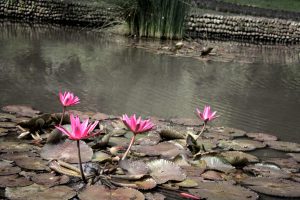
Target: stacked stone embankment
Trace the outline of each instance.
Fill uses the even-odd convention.
[[[249,5],[241,5],[220,0],[194,0],[198,7],[223,12],[235,13],[238,14],[256,16],[272,18],[278,18],[282,19],[300,21],[300,9],[299,12],[283,10],[264,8],[256,7]]]
[[[73,3],[68,1],[50,0],[0,0],[0,17],[10,18],[15,19],[20,19],[23,21],[44,21],[57,23],[62,24],[70,25],[93,26],[100,26],[106,24],[113,23],[117,18],[117,12],[113,8],[94,6],[90,6],[78,3]]]
[[[248,16],[227,16],[219,15],[205,14],[203,15],[192,15],[188,18],[187,25],[187,33],[193,38],[221,39],[224,40],[244,40],[256,42],[264,42],[287,43],[300,43],[300,22],[285,20],[264,18],[260,18]]]

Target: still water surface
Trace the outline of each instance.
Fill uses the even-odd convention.
[[[206,61],[201,61],[191,58],[174,57],[165,55],[158,55],[141,49],[129,47],[127,39],[110,38],[99,34],[89,32],[56,27],[32,27],[20,24],[0,23],[0,95],[0,106],[11,104],[27,104],[46,112],[55,112],[60,111],[60,105],[56,96],[59,90],[70,90],[80,97],[82,103],[75,108],[84,111],[98,111],[110,114],[136,113],[144,115],[151,115],[166,118],[176,117],[189,118],[195,117],[194,111],[197,106],[201,108],[206,104],[210,104],[221,116],[215,123],[251,131],[257,131],[275,134],[284,140],[300,142],[300,63],[299,47],[233,46],[229,45],[223,49],[235,48],[243,58],[250,58],[251,62],[238,62],[234,59],[228,62]]]

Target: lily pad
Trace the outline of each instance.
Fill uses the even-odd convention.
[[[134,189],[128,188],[120,188],[116,190],[112,190],[108,189],[103,186],[89,186],[78,195],[81,200],[100,200],[98,199],[105,200],[143,200],[145,199],[143,194],[140,192]]]
[[[243,165],[249,163],[255,163],[259,162],[259,160],[256,156],[246,153],[239,151],[225,151],[227,152],[222,152],[221,155],[222,156],[231,164],[235,166],[238,166]]]
[[[34,183],[24,177],[19,176],[15,174],[14,175],[2,176],[0,176],[0,187],[22,187],[27,186],[32,184]]]
[[[258,194],[248,189],[241,186],[234,185],[226,182],[204,182],[199,185],[197,189],[189,189],[188,191],[192,194],[196,196],[199,196],[208,200],[255,200],[259,198]]]
[[[16,174],[22,171],[21,170],[19,167],[15,166],[13,166],[10,162],[4,161],[0,161],[0,176],[3,176]]]
[[[243,139],[237,139],[235,140],[226,140],[220,141],[218,145],[219,147],[225,149],[223,150],[228,150],[245,151],[250,151],[254,150],[258,148],[264,148],[266,145],[258,141],[249,140]]]
[[[36,184],[32,184],[32,185],[25,187],[10,187],[6,188],[5,192],[5,196],[10,199],[19,200],[40,200],[42,196],[42,199],[51,200],[58,200],[56,199],[62,200],[66,200],[70,199],[76,195],[76,192],[69,187],[65,186],[57,186],[49,188],[49,187]]]
[[[20,158],[14,161],[17,163],[15,164],[24,169],[33,170],[46,170],[48,169],[47,165],[47,161],[44,160],[38,157],[22,157],[24,158]]]
[[[58,185],[64,184],[69,182],[69,177],[65,175],[59,176],[57,176],[53,173],[44,173],[40,174],[36,174],[30,179],[37,184],[42,185],[49,186],[47,187],[52,187]]]
[[[156,133],[149,133],[149,134],[142,138],[136,140],[135,144],[138,145],[155,145],[159,143],[161,139],[160,135]]]
[[[300,197],[300,183],[291,181],[284,179],[270,178],[260,177],[256,177],[254,178],[249,178],[243,181],[242,183],[246,185],[249,188],[257,192],[273,196],[282,197],[291,197],[293,198]]]
[[[12,113],[16,113],[18,115],[16,116],[33,117],[41,113],[42,112],[33,109],[32,107],[20,105],[9,105],[2,108],[2,110],[6,112]]]
[[[17,116],[7,113],[0,113],[0,121],[4,122],[5,121],[13,121],[16,117]]]
[[[162,138],[171,139],[183,139],[185,138],[187,134],[185,129],[181,128],[176,128],[172,126],[166,126],[162,128],[159,132],[159,133]]]
[[[208,139],[200,139],[200,137],[197,141],[197,145],[202,148],[205,148],[203,149],[202,150],[206,149],[204,150],[206,151],[211,151],[217,147],[218,142],[216,140]]]
[[[16,123],[12,122],[0,122],[0,128],[15,128],[16,127]]]
[[[148,163],[147,164],[151,172],[150,171],[150,176],[159,184],[165,183],[166,182],[170,180],[179,181],[183,181],[184,179],[185,181],[186,175],[182,169],[178,166],[172,162],[166,160],[160,159],[159,160],[155,160]]]
[[[235,167],[234,167],[225,160],[219,157],[213,156],[204,156],[200,159],[204,161],[205,161],[208,169],[212,169],[220,171],[227,173],[230,172],[235,171]]]
[[[146,193],[145,196],[147,200],[165,200],[166,198],[163,194],[159,193],[155,192],[157,193]]]
[[[138,161],[126,160],[120,160],[119,162],[119,166],[124,170],[130,175],[144,175],[148,174],[149,170],[149,167],[142,161],[136,160]]]
[[[264,143],[270,147],[270,148],[282,151],[289,152],[300,152],[300,144],[296,143],[280,141],[267,141]]]
[[[37,155],[37,154],[30,152],[14,152],[10,153],[0,154],[0,159],[8,160],[11,161],[15,161],[19,159],[22,159],[24,157],[36,157]]]
[[[263,142],[264,141],[276,141],[278,138],[276,136],[264,133],[247,133],[246,135],[251,138],[255,140]]]
[[[210,129],[209,128],[209,133],[210,131],[212,135],[213,134],[221,135],[231,138],[242,137],[246,135],[246,132],[245,131],[234,128],[226,127],[214,127]]]
[[[35,149],[37,149],[37,147],[35,147],[35,146],[24,143],[16,142],[10,142],[6,141],[8,142],[1,142],[0,145],[0,152],[20,152],[29,151]]]
[[[196,183],[198,182],[192,179],[187,178],[187,179],[181,182],[175,184],[178,186],[185,188],[191,188],[196,187],[200,184]]]
[[[288,153],[287,155],[291,156],[295,161],[300,162],[300,153]]]
[[[263,161],[267,163],[272,163],[277,165],[281,167],[281,168],[287,170],[285,171],[294,172],[292,173],[298,172],[300,168],[300,164],[298,162],[291,158],[270,158],[266,160]]]
[[[66,140],[67,141],[57,144],[47,144],[42,148],[41,153],[41,157],[47,160],[57,159],[62,160],[69,163],[79,163],[78,157],[78,153],[76,141]],[[81,155],[82,162],[88,162],[92,160],[93,152],[93,151],[84,141],[80,141],[80,145]]]
[[[130,141],[130,139],[123,137],[110,137],[108,144],[110,146],[125,146],[129,145]]]
[[[171,119],[170,121],[175,124],[187,126],[199,126],[203,123],[198,119],[182,118],[173,118],[175,119]]]
[[[243,168],[244,171],[249,172],[250,172],[255,175],[258,176],[258,175],[266,177],[283,178],[287,178],[291,176],[286,172],[282,170],[277,166],[272,164],[258,163],[257,164],[249,165]]]
[[[151,178],[147,178],[147,179],[133,182],[137,185],[138,189],[147,190],[155,188],[157,184],[155,180]]]
[[[8,134],[8,130],[3,128],[0,128],[0,138],[2,136],[6,136]]]
[[[111,160],[112,157],[110,157],[112,156],[101,151],[97,151],[99,152],[95,152],[93,155],[92,160],[93,162],[97,161],[101,163],[102,162],[106,161]]]
[[[169,142],[163,142],[156,145],[146,145],[148,146],[142,145],[138,145],[133,147],[132,150],[138,153],[141,153],[150,156],[159,156],[159,155],[166,158],[170,158],[170,159],[174,158],[178,155],[185,152],[182,146],[177,143]]]

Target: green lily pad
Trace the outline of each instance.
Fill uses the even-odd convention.
[[[246,153],[239,151],[225,151],[227,152],[222,152],[221,155],[222,156],[231,164],[235,166],[238,166],[243,165],[249,163],[255,163],[259,162],[259,160],[256,156]]]
[[[35,110],[31,107],[30,106],[16,105],[9,105],[2,108],[2,110],[6,112],[12,113],[16,113],[18,115],[16,116],[33,117],[41,113],[40,111]]]
[[[225,160],[219,157],[213,156],[204,156],[200,159],[203,161],[205,161],[206,164],[208,169],[211,169],[221,171],[226,173],[230,172],[235,171],[235,167],[234,167]]]
[[[281,168],[285,170],[285,171],[294,172],[294,173],[299,171],[300,167],[300,164],[298,162],[291,158],[270,158],[266,160],[263,161],[267,163],[272,163],[277,165]]]
[[[0,145],[0,152],[21,152],[28,151],[36,149],[39,149],[35,146],[24,143],[16,142],[10,142],[6,141],[8,142],[1,142]]]
[[[182,128],[180,128],[173,126],[166,126],[160,129],[159,133],[162,138],[171,139],[183,139],[185,138],[187,134],[186,129]]]
[[[32,184],[32,185],[24,187],[10,187],[6,188],[5,192],[5,196],[10,199],[19,200],[40,200],[41,198],[47,200],[58,200],[56,199],[63,200],[68,200],[72,198],[76,195],[76,192],[69,187],[65,186],[57,186],[49,188],[50,187],[34,184]]]
[[[204,182],[199,185],[198,188],[194,189],[190,189],[188,190],[192,195],[199,196],[208,200],[255,200],[259,198],[258,194],[246,188],[236,185],[231,184],[226,182]]]
[[[282,170],[277,165],[261,163],[258,163],[256,164],[249,165],[243,168],[244,171],[249,172],[250,172],[256,176],[270,177],[277,178],[287,178],[291,176],[286,172]]]
[[[0,122],[0,128],[15,128],[17,124],[13,122]]]
[[[130,175],[144,175],[148,174],[149,170],[148,166],[143,161],[137,160],[136,161],[128,160],[124,159],[126,160],[120,160],[119,162],[119,166],[124,170]]]
[[[78,155],[77,142],[78,141],[65,140],[67,141],[57,144],[47,144],[42,148],[41,153],[41,157],[47,160],[57,159],[70,163],[79,163]],[[81,155],[82,162],[88,162],[92,160],[93,152],[93,151],[84,141],[80,141],[80,145]]]
[[[269,134],[263,133],[247,133],[246,135],[251,138],[255,140],[263,142],[266,141],[276,141],[278,138],[275,136]]]
[[[5,121],[13,121],[16,117],[17,116],[7,113],[0,113],[0,121],[4,122]]]
[[[21,168],[17,167],[18,166],[13,166],[10,162],[4,161],[0,161],[0,176],[3,176],[16,174],[20,172],[21,172]]]
[[[59,176],[57,176],[53,173],[43,173],[41,174],[36,174],[31,177],[31,180],[37,184],[42,185],[49,186],[47,187],[52,187],[58,185],[65,184],[69,182],[69,177],[65,175]]]
[[[243,139],[237,139],[235,140],[226,140],[220,141],[218,145],[219,147],[225,149],[223,150],[228,150],[245,151],[250,151],[254,150],[258,148],[264,148],[266,145],[258,141],[249,140]]]
[[[6,136],[8,134],[8,130],[3,128],[0,128],[0,138],[2,136]]]
[[[11,161],[15,161],[19,159],[22,159],[24,157],[37,157],[37,154],[36,154],[32,152],[9,152],[11,153],[0,154],[0,159],[8,160]]]
[[[300,197],[300,183],[291,181],[284,179],[270,178],[260,177],[257,177],[253,178],[249,178],[241,182],[249,188],[257,192],[272,196],[281,197],[289,197],[293,198]]]
[[[93,155],[92,160],[94,163],[95,161],[102,162],[106,161],[111,160],[112,157],[110,157],[112,156],[101,151],[97,151],[99,152],[95,152]]]
[[[197,187],[199,184],[195,180],[187,178],[187,179],[184,180],[184,181],[177,183],[176,184],[176,185],[184,188],[190,188]]]
[[[150,176],[159,184],[165,183],[166,182],[170,180],[181,181],[185,180],[186,176],[185,172],[178,166],[172,162],[165,160],[161,159],[159,160],[155,160],[148,163],[147,164],[150,170]]]
[[[300,162],[300,153],[288,153],[287,155],[292,157],[295,161]]]
[[[130,141],[130,139],[123,137],[110,137],[108,144],[110,146],[125,146],[129,145]]]
[[[264,143],[270,147],[270,148],[282,151],[289,152],[300,152],[300,144],[296,143],[280,141],[267,141]]]
[[[173,118],[175,119],[171,119],[170,121],[175,124],[187,126],[199,126],[203,123],[198,119],[182,118]]]
[[[155,145],[159,143],[161,139],[160,135],[156,133],[150,133],[145,136],[145,137],[137,139],[135,142],[136,145]]]
[[[33,170],[48,170],[49,168],[47,166],[47,161],[44,160],[38,157],[22,157],[24,158],[20,158],[14,161],[17,163],[15,164],[24,169]]]
[[[144,154],[150,156],[161,156],[166,158],[170,158],[170,159],[174,158],[178,155],[185,152],[182,146],[176,143],[170,142],[163,142],[156,145],[146,145],[148,146],[143,145],[139,145],[132,147],[132,151],[136,151],[135,152]]]
[[[242,130],[237,129],[228,127],[214,127],[210,129],[209,128],[209,132],[213,132],[210,134],[217,134],[225,136],[231,138],[242,137],[246,135],[246,132]]]
[[[4,176],[0,176],[0,187],[20,187],[27,186],[32,184],[34,183],[24,177],[19,176],[16,174],[12,175]]]
[[[208,170],[201,174],[201,178],[202,177],[207,180],[219,181],[224,180],[223,175],[225,174],[216,171],[210,170]]]

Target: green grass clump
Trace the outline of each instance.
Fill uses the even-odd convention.
[[[237,3],[235,4],[245,5],[249,5],[264,8],[275,9],[280,10],[284,10],[291,11],[300,12],[300,0],[223,0],[224,2]]]

